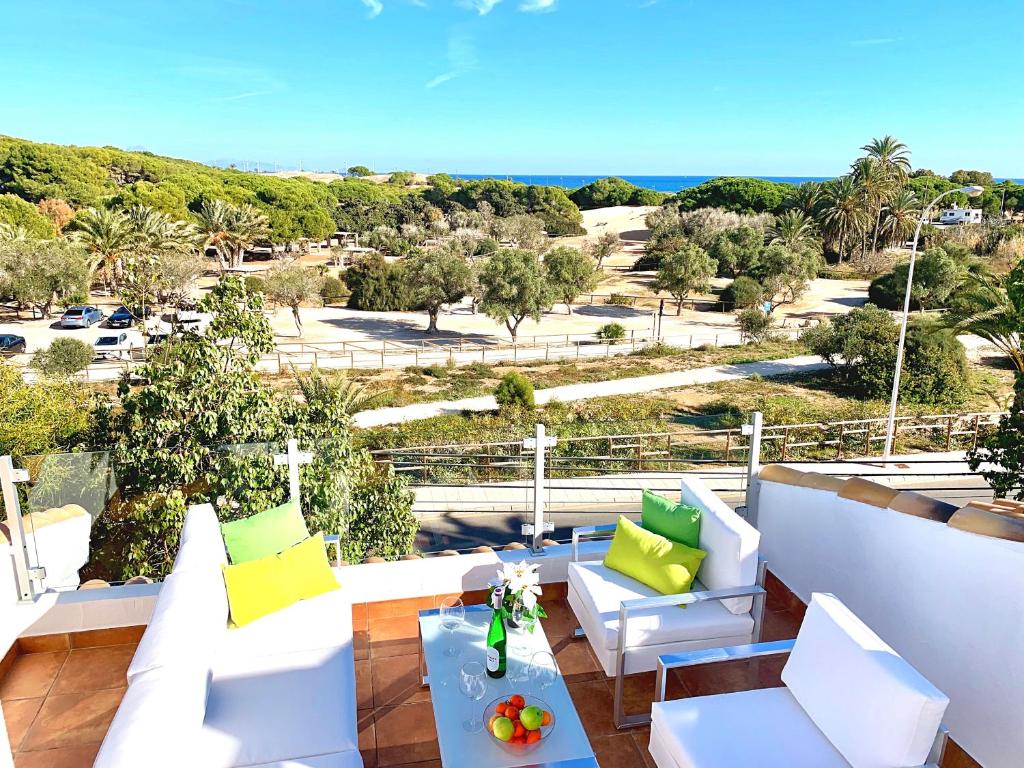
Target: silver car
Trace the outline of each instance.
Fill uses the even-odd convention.
[[[60,326],[63,328],[89,328],[94,324],[102,321],[103,317],[102,311],[94,306],[75,306],[67,309],[62,315],[60,319]]]

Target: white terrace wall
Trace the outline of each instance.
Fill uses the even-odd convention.
[[[987,768],[1020,768],[1024,763],[1024,730],[1020,722],[1024,707],[1024,543],[991,538],[951,528],[941,523],[839,497],[832,492],[761,480],[757,484],[757,524],[762,534],[761,548],[770,570],[806,603],[813,591],[832,592],[952,700],[946,718],[952,737]]]

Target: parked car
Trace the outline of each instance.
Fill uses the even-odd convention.
[[[136,321],[142,317],[149,318],[153,315],[151,306],[146,306],[144,310],[134,309],[130,309],[122,305],[111,314],[106,321],[109,328],[128,328],[133,326]]]
[[[0,355],[4,356],[26,352],[26,339],[22,336],[10,334],[4,334],[0,336]]]
[[[97,359],[132,359],[134,350],[142,345],[137,333],[134,334],[124,330],[119,333],[102,335],[97,338],[94,344],[95,355]]]
[[[189,311],[178,309],[175,314],[175,324],[182,332],[191,330],[201,335],[205,334],[207,328],[214,318],[213,314],[194,311]]]
[[[74,306],[67,309],[62,315],[59,322],[62,328],[87,328],[102,321],[103,317],[101,310],[94,306]]]

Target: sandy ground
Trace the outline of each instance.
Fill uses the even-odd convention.
[[[382,313],[361,312],[333,306],[303,308],[304,333],[300,340],[289,309],[276,309],[270,319],[278,342],[364,342],[379,346],[381,342],[423,341],[427,322],[426,313],[408,312]],[[643,221],[652,207],[613,207],[583,212],[588,236],[563,240],[567,245],[582,246],[586,240],[607,232],[619,233],[623,247],[605,261],[606,278],[595,291],[602,296],[613,292],[652,297],[650,286],[654,273],[634,273],[627,270],[642,251],[648,234]],[[526,319],[519,328],[520,342],[535,336],[591,335],[608,322],[617,322],[640,337],[653,332],[656,302],[645,302],[635,307],[608,305],[600,297],[594,305],[588,305],[588,297],[582,297],[571,316],[562,304],[545,313],[539,323]],[[866,301],[867,281],[815,280],[798,303],[778,309],[777,315],[785,327],[797,326],[822,315],[844,313]],[[734,315],[715,312],[684,310],[678,317],[669,303],[661,324],[662,335],[672,337],[696,336],[701,340],[713,340],[717,334],[736,334]],[[49,320],[16,319],[10,315],[0,316],[0,331],[25,335],[30,352],[45,347],[58,336],[72,336],[92,344],[97,336],[108,331],[100,325],[89,329],[60,329],[56,317]],[[440,337],[475,339],[486,337],[494,341],[510,341],[508,330],[482,314],[474,314],[467,302],[444,311],[439,321]],[[108,315],[119,303],[109,297],[95,296],[92,300]],[[301,257],[302,264],[326,263],[328,255],[315,252]],[[274,261],[248,263],[254,273],[272,267]],[[211,273],[201,281],[201,288],[208,288],[217,278]],[[729,280],[715,279],[714,286],[723,288]]]

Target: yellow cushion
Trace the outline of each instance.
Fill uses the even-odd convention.
[[[605,566],[622,573],[664,594],[676,594],[688,592],[702,560],[707,555],[704,551],[686,546],[646,530],[620,515],[614,536],[604,561]]]
[[[305,599],[339,588],[328,561],[322,534],[318,534],[280,553],[238,564],[223,566],[223,573],[230,611],[231,622],[236,626],[242,626]]]

